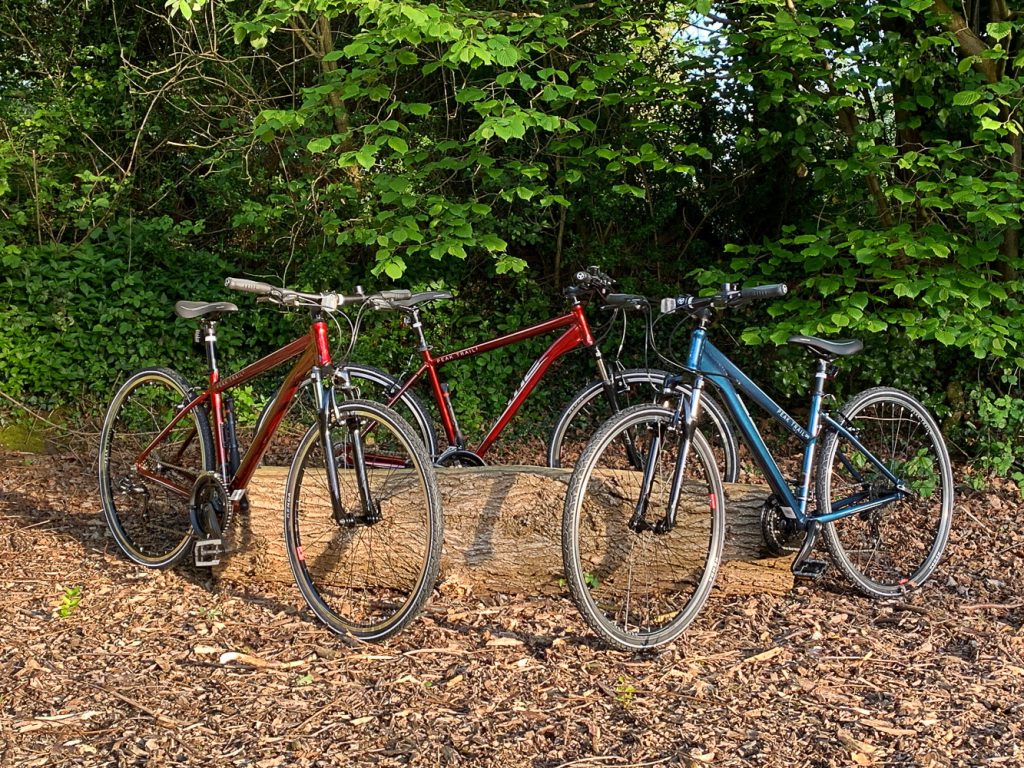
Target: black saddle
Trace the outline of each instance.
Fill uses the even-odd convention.
[[[225,314],[238,311],[237,306],[229,302],[222,302],[178,301],[175,305],[175,314],[184,319],[192,319],[209,315],[211,320],[215,320]]]
[[[855,354],[863,349],[863,342],[859,340],[828,341],[816,337],[797,335],[787,338],[787,343],[803,346],[807,347],[817,358],[828,359],[839,356],[847,356]]]

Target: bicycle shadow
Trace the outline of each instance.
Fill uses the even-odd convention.
[[[442,576],[490,591],[520,590],[531,585],[549,587],[561,577],[560,526],[561,512],[569,471],[544,467],[511,465],[489,465],[484,467],[438,469],[438,476],[445,516],[445,553],[442,563]]]
[[[33,531],[44,532],[80,546],[86,557],[102,558],[108,577],[129,588],[147,574],[154,577],[167,573],[209,593],[240,593],[232,585],[219,582],[209,568],[196,567],[189,556],[172,568],[158,571],[134,564],[123,555],[109,531],[102,513],[97,485],[96,459],[86,460],[76,455],[23,455],[0,451],[0,535],[7,535],[15,548],[18,534]],[[275,600],[269,607],[279,611],[296,612],[297,605]]]

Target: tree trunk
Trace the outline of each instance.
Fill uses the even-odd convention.
[[[437,470],[445,521],[444,552],[441,565],[441,578],[450,588],[476,594],[496,593],[564,594],[560,541],[562,509],[570,470],[535,467],[490,466],[481,468]],[[282,509],[287,468],[263,467],[255,475],[248,489],[249,515],[239,516],[227,542],[231,551],[215,572],[218,578],[242,582],[289,582],[293,581],[282,542]],[[761,485],[726,485],[726,542],[717,589],[731,594],[786,593],[793,585],[789,558],[766,557],[762,547],[759,513],[769,489]],[[683,568],[694,555],[682,543],[676,546],[671,555],[672,569]],[[708,514],[705,500],[702,509],[681,507],[678,525],[686,526],[686,515]],[[401,492],[387,504],[383,514],[402,514]],[[612,500],[595,498],[595,502],[612,508]],[[400,541],[391,554],[401,560]]]

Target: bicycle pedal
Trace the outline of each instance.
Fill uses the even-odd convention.
[[[829,565],[827,561],[809,559],[799,564],[795,563],[792,570],[795,577],[817,581],[824,575]]]
[[[195,543],[194,548],[195,563],[197,567],[212,567],[220,564],[222,553],[223,555],[223,543],[221,538],[200,540]]]

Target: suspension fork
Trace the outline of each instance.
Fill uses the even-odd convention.
[[[704,380],[703,375],[696,375],[689,400],[681,395],[678,402],[675,417],[676,424],[683,418],[683,440],[673,472],[671,489],[665,516],[655,527],[656,533],[669,533],[674,527],[682,489],[685,466],[692,443],[700,411]],[[685,417],[682,413],[685,406]]]
[[[340,525],[344,524],[348,517],[341,500],[340,487],[330,428],[336,405],[333,387],[325,386],[321,368],[316,366],[311,373],[314,391],[318,393],[318,424],[324,456],[327,483],[334,519]],[[347,374],[343,372],[342,377],[346,378]]]
[[[689,398],[679,395],[674,413],[668,427],[669,431],[682,431],[682,444],[674,467],[669,497],[664,517],[653,526],[655,533],[662,534],[670,532],[674,526],[683,483],[683,473],[692,442],[700,407],[701,396],[704,383],[702,376],[696,376]],[[643,521],[648,508],[655,470],[664,438],[663,434],[659,432],[652,439],[644,469],[644,474],[636,507],[629,523],[630,529],[638,532],[644,530],[649,526]],[[675,386],[679,380],[676,376],[666,380],[666,389]]]
[[[333,377],[329,376],[325,379],[321,370],[317,367],[313,372],[314,385],[320,393],[319,414],[319,425],[324,454],[329,494],[335,521],[340,526],[352,525],[355,521],[354,516],[346,512],[341,496],[337,465],[330,427],[337,410],[335,389],[331,384]],[[355,473],[363,516],[371,521],[375,517],[367,474],[361,429],[358,424],[358,418],[353,416],[348,421],[351,437],[352,462]],[[350,384],[347,371],[343,369],[340,373],[343,389]]]
[[[599,348],[595,346],[592,349],[595,361],[602,384],[604,395],[613,415],[621,411],[618,403],[616,381],[614,373],[609,371],[608,366],[605,362]],[[628,434],[622,438],[629,464],[639,470],[643,466],[640,453],[637,449],[634,437]]]

